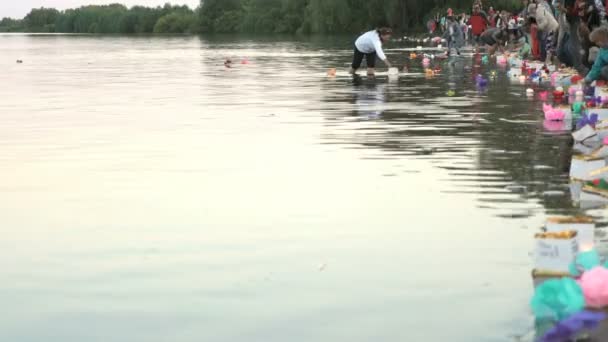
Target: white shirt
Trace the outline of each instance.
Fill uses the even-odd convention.
[[[366,33],[362,35],[356,40],[355,45],[357,49],[361,52],[366,54],[375,52],[380,59],[384,61],[386,57],[382,49],[382,43],[380,39],[379,33],[375,30]]]

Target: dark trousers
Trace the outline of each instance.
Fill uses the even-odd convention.
[[[376,56],[376,55],[375,51],[371,53],[364,53],[360,51],[355,47],[354,50],[354,54],[352,66],[353,69],[356,70],[360,67],[364,57],[366,58],[367,67],[370,68],[375,68]]]

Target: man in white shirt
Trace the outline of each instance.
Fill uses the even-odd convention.
[[[389,40],[392,34],[392,30],[389,28],[381,28],[377,30],[370,31],[362,35],[356,40],[355,44],[353,61],[350,73],[354,75],[360,66],[364,57],[366,58],[367,68],[367,74],[371,76],[375,75],[375,67],[376,55],[385,63],[388,68],[392,67],[390,62],[389,62],[382,49],[382,43]]]

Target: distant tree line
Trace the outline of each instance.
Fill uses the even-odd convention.
[[[168,4],[162,7],[149,8],[151,7],[134,6],[130,9],[123,5],[116,4],[98,6],[94,5],[61,11],[51,8],[44,8],[34,9],[21,20],[5,18],[0,21],[0,32],[73,33],[112,34],[121,33],[125,34],[138,33],[197,33],[199,29],[199,19],[198,14],[187,6],[172,6]]]
[[[426,20],[438,13],[443,14],[448,7],[467,10],[471,7],[472,0],[201,0],[200,6],[195,9],[184,6],[174,6],[167,4],[161,7],[148,7],[136,6],[129,8],[120,4],[83,6],[79,8],[62,11],[51,8],[42,8],[34,9],[22,19],[3,18],[0,22],[0,32],[39,32],[111,34],[158,33],[301,33],[309,34],[322,33],[343,33],[358,32],[372,27],[389,26],[402,31],[413,30],[423,27]],[[521,4],[521,0],[494,0],[489,2],[499,9],[515,9]]]

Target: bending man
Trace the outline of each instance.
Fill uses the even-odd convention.
[[[356,40],[355,44],[353,61],[350,73],[354,74],[360,66],[364,57],[366,58],[367,68],[367,74],[371,76],[375,75],[375,68],[376,56],[385,63],[388,68],[390,68],[391,64],[386,57],[382,48],[382,43],[388,41],[392,34],[392,30],[389,28],[381,28],[376,30],[370,31],[362,35]]]

